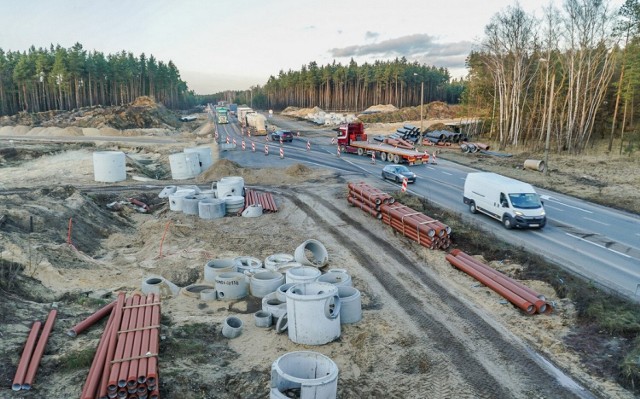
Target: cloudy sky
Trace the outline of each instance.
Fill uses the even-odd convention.
[[[470,50],[482,39],[484,28],[493,15],[514,4],[516,0],[324,0],[316,1],[296,0],[101,0],[32,0],[24,1],[0,0],[0,46],[3,50],[24,51],[32,45],[42,47],[59,44],[67,49],[79,41],[85,49],[100,51],[107,54],[125,50],[138,56],[143,52],[165,62],[172,60],[180,70],[182,79],[199,95],[230,89],[240,90],[266,83],[270,75],[277,75],[280,70],[298,70],[303,65],[315,60],[319,65],[337,62],[347,65],[352,57],[357,63],[405,56],[410,61],[448,68],[453,77],[465,76],[464,61]],[[520,0],[524,10],[542,16],[542,7],[552,3],[559,8],[561,0]]]

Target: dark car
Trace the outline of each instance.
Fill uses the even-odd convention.
[[[417,177],[415,173],[409,170],[406,166],[402,165],[394,164],[386,165],[382,170],[382,178],[387,179],[393,180],[398,183],[402,182],[405,177],[409,183],[414,183]]]
[[[278,130],[276,131],[271,133],[271,139],[274,141],[278,141],[282,140],[284,142],[292,142],[293,140],[293,134],[291,131],[285,130]]]

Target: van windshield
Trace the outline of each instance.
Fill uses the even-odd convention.
[[[534,193],[518,193],[514,194],[509,194],[509,196],[511,203],[514,208],[525,209],[536,209],[542,206],[538,195]]]

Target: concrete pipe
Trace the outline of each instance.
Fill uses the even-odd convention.
[[[165,186],[158,196],[160,198],[168,198],[169,195],[175,193],[177,189],[177,187],[175,186]]]
[[[264,265],[265,269],[272,270],[277,270],[279,264],[282,264],[294,261],[294,256],[290,254],[282,253],[276,253],[265,258]]]
[[[524,168],[527,169],[536,171],[540,172],[544,172],[545,168],[545,164],[543,160],[534,160],[530,159],[524,161]]]
[[[297,398],[333,399],[337,398],[337,387],[339,370],[336,364],[328,357],[319,353],[310,351],[301,351],[297,352],[291,352],[281,356],[273,363],[271,368],[270,399],[285,399],[291,397],[289,391],[293,388],[299,390]]]
[[[304,265],[312,266],[320,268],[324,266],[328,263],[329,259],[328,253],[324,245],[320,241],[313,239],[308,239],[296,248],[294,255],[296,261]]]
[[[263,213],[263,208],[261,204],[255,204],[247,207],[241,212],[242,217],[258,217],[262,215]]]
[[[267,311],[260,310],[254,313],[254,319],[256,327],[262,328],[266,328],[270,327],[273,323],[273,319],[271,313]]]
[[[238,266],[238,271],[243,273],[246,271],[253,273],[259,271],[263,266],[263,262],[259,259],[254,257],[248,256],[238,256],[233,259],[241,263]]]
[[[243,322],[238,318],[234,316],[228,316],[224,321],[222,331],[222,335],[227,338],[232,339],[237,337],[241,335],[243,326]]]
[[[274,319],[277,319],[281,316],[286,313],[286,297],[284,300],[280,300],[275,292],[268,294],[262,299],[261,304],[261,310],[271,313]]]
[[[217,293],[216,289],[209,288],[201,290],[200,293],[200,299],[203,301],[209,301],[216,300],[217,298]]]
[[[275,292],[277,299],[284,303],[285,301],[286,303],[286,293],[289,288],[290,288],[297,283],[286,283],[282,285],[278,287],[278,288]]]
[[[162,297],[168,297],[177,295],[180,291],[180,287],[160,276],[150,276],[143,279],[141,289],[144,294],[148,294],[153,293],[158,295]]]

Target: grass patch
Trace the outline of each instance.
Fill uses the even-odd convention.
[[[426,200],[406,193],[397,192],[391,194],[397,201],[444,223],[452,228],[452,246],[472,255],[480,254],[488,261],[509,259],[522,265],[524,269],[511,277],[524,280],[537,280],[546,282],[554,288],[559,298],[568,298],[576,305],[578,325],[574,329],[578,334],[590,331],[602,332],[611,336],[617,335],[629,342],[627,350],[628,354],[611,367],[618,371],[617,382],[636,393],[640,392],[640,308],[637,303],[617,296],[601,289],[592,283],[576,276],[547,261],[541,255],[529,253],[523,247],[515,247],[500,240],[494,235],[482,230],[474,224],[462,220],[459,214],[445,210]],[[588,345],[579,353],[586,365],[591,362],[590,356],[597,352],[589,350],[589,345],[595,345],[588,338],[580,340]]]
[[[97,348],[91,347],[89,348],[83,349],[66,353],[58,359],[59,364],[58,367],[59,370],[67,371],[71,371],[81,369],[86,369],[90,368],[92,362]]]

